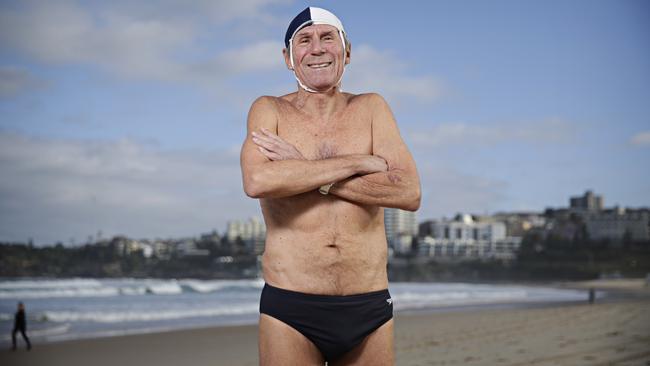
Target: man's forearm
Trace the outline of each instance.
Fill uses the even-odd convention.
[[[392,170],[385,172],[381,172],[359,176],[351,177],[337,183],[330,189],[330,193],[350,201],[368,205],[375,205],[385,207],[399,208],[407,210],[414,211],[418,209],[420,205],[420,187],[418,179],[411,176],[400,170]]]
[[[245,179],[245,190],[249,196],[257,198],[277,198],[290,196],[314,190],[325,184],[341,181],[358,173],[363,170],[363,155],[349,155],[320,160],[285,160],[271,161],[260,166]]]

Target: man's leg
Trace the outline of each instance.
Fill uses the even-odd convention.
[[[359,345],[346,354],[341,358],[335,362],[328,363],[332,366],[374,365],[379,366],[394,366],[394,337],[393,333],[394,323],[392,318],[372,333]]]
[[[27,350],[30,350],[31,348],[31,344],[28,337],[27,338],[26,332],[24,328],[20,329],[22,336],[27,345]]]
[[[279,320],[265,314],[261,314],[259,324],[259,352],[260,366],[292,365],[319,366],[324,365],[324,360],[320,352],[314,344],[296,330]]]
[[[15,350],[16,348],[16,333],[18,329],[16,328],[14,328],[12,332],[12,350]]]

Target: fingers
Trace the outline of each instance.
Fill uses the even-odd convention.
[[[263,153],[271,160],[285,160],[289,159],[306,160],[295,146],[287,142],[267,129],[261,128],[261,133],[253,131],[251,134],[252,136],[252,140],[255,144],[264,149],[264,151],[260,150]]]
[[[283,141],[278,135],[273,133],[269,130],[265,128],[262,128],[261,130],[264,135],[268,136],[268,137],[276,140]]]
[[[270,143],[284,143],[284,141],[278,137],[277,140],[275,137],[274,139],[272,135],[265,134],[261,134],[258,132],[252,132],[253,140],[257,139],[259,140],[266,141]]]
[[[277,142],[274,141],[253,132],[253,134],[252,141],[259,146],[261,146],[269,150],[277,150],[278,146]]]
[[[278,142],[276,143],[282,144],[291,145],[277,135],[265,128],[262,128],[261,131],[264,135],[266,137],[273,141]]]
[[[258,146],[258,150],[269,159],[273,161],[280,160],[282,160],[282,157],[278,154],[268,150],[260,146]]]
[[[252,138],[253,142],[259,145],[264,147],[269,150],[276,151],[284,149],[284,150],[288,150],[295,149],[295,147],[282,139],[268,130],[264,128],[261,130],[263,134],[253,131],[252,134]]]
[[[375,154],[374,156],[375,156],[382,159],[383,160],[387,163],[387,160],[383,157],[380,155]]]

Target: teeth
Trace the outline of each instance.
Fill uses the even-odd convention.
[[[329,66],[330,62],[325,62],[327,63],[315,64],[310,65],[311,68],[321,68]]]

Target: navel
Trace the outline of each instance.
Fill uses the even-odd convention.
[[[338,251],[339,247],[337,244],[337,238],[338,236],[335,232],[332,236],[331,240],[329,240],[329,244],[326,245],[326,247],[336,249],[337,249]]]

